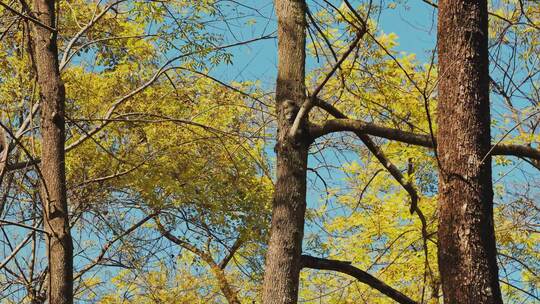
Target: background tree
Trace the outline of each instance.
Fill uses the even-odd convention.
[[[74,234],[75,266],[73,285],[76,300],[99,297],[107,293],[104,287],[115,268],[139,269],[147,262],[146,270],[157,262],[155,255],[163,246],[151,247],[162,238],[157,230],[146,227],[159,212],[177,213],[176,226],[186,225],[180,219],[183,212],[196,211],[202,216],[212,215],[212,221],[199,223],[213,226],[208,235],[216,247],[229,248],[240,234],[243,239],[255,238],[247,250],[257,252],[257,239],[264,238],[265,208],[269,187],[260,138],[266,123],[256,121],[259,112],[247,112],[260,106],[259,100],[242,91],[253,86],[239,83],[228,87],[204,75],[205,68],[230,58],[223,50],[250,42],[243,41],[223,46],[218,34],[201,33],[203,20],[212,20],[216,11],[211,2],[195,6],[186,2],[144,2],[130,3],[121,1],[107,3],[71,2],[62,4],[56,25],[60,54],[55,55],[56,70],[61,72],[66,89],[66,122],[67,179],[61,186],[66,189],[69,202],[69,228]],[[41,178],[37,164],[43,165],[44,158],[38,157],[43,143],[34,126],[42,98],[37,98],[31,69],[33,61],[26,49],[31,34],[19,30],[26,24],[32,25],[35,20],[16,15],[1,38],[10,42],[2,46],[7,65],[2,67],[2,97],[9,101],[3,110],[7,146],[2,176],[6,176],[2,206],[4,245],[8,249],[1,265],[5,287],[2,295],[15,302],[28,301],[43,302],[52,288],[48,281],[50,269],[43,258],[46,252],[41,234],[45,232],[36,187]],[[3,11],[7,16],[19,11],[30,14],[24,6],[14,5]],[[167,57],[171,49],[179,53],[173,58]],[[199,246],[202,241],[194,239],[193,243]],[[203,65],[203,58],[208,59],[209,65]],[[192,213],[190,220],[199,219]],[[158,259],[171,258],[162,254]],[[258,263],[255,257],[248,263]],[[171,135],[165,139],[163,131]],[[200,183],[190,183],[196,178]]]
[[[31,54],[37,80],[41,106],[40,125],[40,131],[42,138],[41,165],[39,171],[41,188],[40,195],[42,206],[44,229],[46,233],[46,251],[48,258],[48,277],[47,298],[50,303],[73,303],[73,246],[71,237],[67,201],[65,167],[65,153],[64,149],[65,139],[65,89],[60,75],[58,59],[56,2],[36,0],[32,4],[33,9],[32,14],[42,23],[33,22],[30,36]]]

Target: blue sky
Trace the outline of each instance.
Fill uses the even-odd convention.
[[[379,22],[379,30],[389,33],[393,32],[397,34],[399,45],[396,49],[403,52],[415,53],[420,61],[427,61],[435,44],[436,30],[436,11],[430,6],[418,0],[413,0],[404,5],[399,5],[394,9],[385,9],[379,16],[372,16]],[[234,56],[232,65],[218,67],[212,74],[220,79],[239,81],[259,79],[265,87],[273,87],[275,82],[277,58],[277,40],[264,40],[230,50]],[[229,29],[221,29],[225,35],[227,42],[232,43],[272,33],[276,28],[276,23],[272,1],[266,0],[262,1],[243,1],[248,5],[259,10],[260,15],[255,13],[230,23],[230,29],[234,30],[234,35],[230,34]],[[319,7],[313,1],[307,1],[313,11]],[[312,60],[308,60],[307,69],[317,63]],[[255,24],[249,24],[249,20],[256,20]]]

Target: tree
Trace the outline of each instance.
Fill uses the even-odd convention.
[[[50,0],[37,0],[32,3],[38,19],[42,24],[32,23],[32,30],[31,41],[37,80],[39,85],[41,108],[41,122],[42,148],[40,175],[42,175],[41,186],[41,199],[43,206],[43,218],[47,241],[47,250],[49,269],[47,296],[50,303],[68,304],[73,302],[73,246],[71,237],[67,202],[64,146],[65,142],[65,89],[60,74],[58,62],[56,1]]]
[[[438,17],[439,87],[437,150],[437,158],[439,162],[439,230],[438,234],[439,264],[444,298],[446,303],[502,303],[498,274],[493,216],[493,197],[490,147],[490,123],[488,44],[488,18],[487,1],[440,1]]]
[[[438,71],[437,49],[426,46],[427,56],[410,54],[395,34],[386,32],[386,22],[401,14],[417,18],[421,13],[407,13],[407,5],[435,11],[439,6],[427,0],[420,4],[397,0],[384,7],[373,1],[320,1],[284,0],[276,2],[279,64],[275,95],[265,84],[263,61],[272,60],[268,43],[256,58],[236,73],[230,73],[246,59],[234,60],[229,48],[274,38],[271,0],[248,4],[235,1],[98,1],[74,0],[53,3],[56,22],[35,15],[35,4],[23,0],[0,4],[0,192],[0,300],[9,303],[45,303],[51,290],[52,269],[47,260],[47,207],[46,179],[55,178],[68,206],[62,219],[73,240],[73,293],[73,301],[108,303],[201,302],[210,303],[241,302],[292,303],[301,302],[440,303],[443,297],[466,298],[453,291],[482,298],[468,287],[483,282],[448,282],[449,271],[437,272],[437,247],[455,249],[446,257],[458,258],[471,248],[491,255],[470,260],[488,270],[479,276],[494,285],[499,279],[504,302],[538,299],[537,187],[533,169],[539,165],[538,109],[539,11],[537,2],[509,0],[494,1],[487,11],[477,10],[481,0],[464,4],[472,7],[457,27],[456,33],[441,32],[445,62]],[[467,213],[461,224],[485,230],[494,225],[497,241],[497,255],[491,233],[482,246],[449,247],[448,233],[437,239],[437,222],[443,233],[455,208],[439,217],[437,180],[441,178],[441,188],[451,182],[466,190],[460,166],[441,159],[443,155],[458,160],[467,155],[481,163],[469,178],[484,196],[476,200],[470,190],[439,193],[454,205],[469,199],[484,207],[482,216],[492,212],[494,224],[470,221],[477,214]],[[63,146],[52,153],[45,127],[60,108],[45,109],[43,101],[64,99],[64,120],[52,127],[64,126]],[[456,148],[456,134],[479,142],[466,152]],[[38,42],[56,43],[56,48],[40,49],[48,60],[36,62]],[[466,27],[488,18],[490,30],[472,31]],[[456,47],[479,50],[471,58],[457,54]],[[490,69],[485,68],[485,38],[489,43]],[[277,155],[275,172],[269,169],[274,145]],[[274,188],[272,224],[269,228],[271,192]],[[447,92],[439,111],[436,106],[445,87]],[[441,15],[455,5],[446,0]],[[457,56],[459,69],[447,63]],[[491,271],[496,258],[501,273]],[[42,171],[55,162],[53,174]],[[52,71],[52,77],[45,77],[37,71]],[[55,170],[65,168],[64,180]],[[493,111],[489,122],[488,97]],[[438,133],[440,120],[446,133]],[[469,96],[456,102],[454,95]],[[249,81],[230,81],[240,76]],[[457,122],[467,114],[471,120]],[[445,168],[456,174],[445,176]],[[490,173],[495,177],[487,188]],[[49,35],[36,34],[42,28]]]
[[[362,18],[355,20],[361,23],[361,28],[358,28],[357,36],[349,48],[308,99],[305,95],[305,38],[307,5],[304,1],[278,1],[275,6],[278,19],[278,74],[276,90],[276,108],[278,116],[278,130],[276,147],[277,159],[277,178],[273,202],[272,221],[263,288],[263,303],[292,303],[297,302],[299,274],[301,267],[312,264],[309,256],[301,258],[306,202],[306,185],[307,151],[313,140],[325,133],[308,129],[308,112],[316,104],[321,102],[316,98],[318,94],[335,71],[353,50],[366,31],[366,25]],[[358,131],[358,136],[374,151],[381,162],[386,159],[384,155],[367,136]],[[384,162],[395,174],[399,174],[390,162]],[[333,114],[339,118],[346,118],[337,110],[333,110]],[[328,264],[336,265],[337,261],[326,260]],[[341,268],[335,265],[334,270]]]
[[[339,68],[345,59],[356,46],[359,40],[366,32],[373,39],[365,20],[352,6],[348,1],[344,1],[344,6],[350,11],[341,14],[354,30],[356,37],[339,59],[334,55],[336,63],[331,66],[311,95],[307,97],[298,110],[292,113],[297,113],[290,126],[289,136],[293,139],[300,138],[306,134],[305,125],[309,125],[307,132],[311,138],[310,145],[315,139],[328,134],[343,131],[349,131],[354,132],[381,164],[409,195],[411,202],[410,210],[418,215],[422,224],[422,236],[425,245],[428,241],[427,221],[418,205],[418,193],[414,184],[411,180],[407,180],[402,173],[388,158],[385,154],[371,139],[369,135],[385,138],[391,140],[424,147],[433,148],[437,146],[429,115],[429,109],[428,105],[431,98],[431,93],[416,82],[390,52],[387,53],[397,64],[418,91],[427,111],[429,127],[429,134],[425,135],[355,119],[349,119],[347,115],[331,104],[323,100],[317,96],[321,89]],[[278,265],[279,260],[288,262],[279,277],[273,275],[276,269],[270,268],[266,270],[273,274],[266,274],[264,286],[270,290],[271,286],[288,286],[295,283],[297,279],[295,271],[290,271],[288,265],[295,262],[294,256],[302,242],[291,243],[294,239],[291,234],[283,235],[273,226],[267,259],[267,265]],[[539,152],[529,146],[509,145],[498,142],[495,146],[487,143],[488,149],[483,151],[482,158],[491,155],[511,155],[534,159],[539,159]],[[291,231],[302,231],[303,221],[296,218],[303,217],[305,208],[296,208],[296,217],[292,215],[283,216],[275,211],[273,215],[273,225],[285,227],[292,225]],[[275,301],[281,303],[290,303],[296,301],[295,296],[297,292],[295,287],[279,288],[275,287],[272,291],[272,296],[263,299],[268,303]],[[282,41],[279,45],[280,49],[292,41],[299,47],[298,39],[291,39],[293,30],[300,32],[304,30],[296,25],[289,25],[285,22],[277,22],[283,31],[287,31],[290,36],[279,36]],[[288,6],[277,3],[276,8],[276,13],[280,18],[283,11],[292,21],[301,11],[296,7],[304,7],[295,2],[288,2]],[[308,114],[313,107],[322,109],[335,118],[326,120],[319,124],[309,124],[308,119]],[[297,182],[288,184],[288,188],[277,185],[275,197],[279,197],[279,193],[286,189],[287,193],[305,192],[305,184]],[[331,266],[326,265],[323,269],[344,270],[343,264],[332,264],[339,262],[326,260]],[[281,251],[275,248],[281,240],[283,249],[288,255],[276,255]],[[302,206],[294,200],[289,199],[289,210],[293,210],[293,206]],[[278,76],[277,99],[279,101],[280,83],[284,78]],[[280,210],[284,207],[274,201],[274,210]],[[340,10],[327,1],[328,5],[332,7],[339,12]],[[289,46],[289,58],[292,58],[293,52]],[[286,158],[282,159],[278,152],[278,164]],[[278,66],[285,70],[291,66]],[[278,136],[278,144],[282,140],[283,136]],[[298,24],[303,23],[302,19],[296,19]],[[434,288],[434,297],[437,297],[436,288]],[[297,61],[303,57],[296,55]],[[301,139],[296,146],[301,146]],[[370,8],[366,8],[366,12],[370,12]],[[295,80],[303,80],[299,76]],[[426,253],[426,260],[430,257]],[[266,291],[265,296],[271,293]],[[278,173],[278,179],[282,176]],[[309,257],[305,261],[311,261]]]
[[[302,123],[299,130],[299,135],[290,136],[290,131],[299,110],[306,98],[305,93],[305,53],[306,3],[302,0],[280,0],[275,3],[276,14],[278,18],[278,72],[276,88],[276,106],[278,130],[275,149],[277,156],[276,182],[274,191],[270,237],[266,259],[265,274],[263,286],[263,303],[295,303],[298,295],[299,274],[301,269],[300,258],[302,251],[302,243],[304,232],[304,217],[306,206],[306,185],[307,153],[310,142],[306,132],[307,123]]]
[[[31,7],[23,1],[9,5],[2,4],[2,37],[9,43],[2,43],[0,89],[2,96],[2,127],[6,138],[3,144],[1,177],[7,176],[3,187],[1,206],[3,243],[10,251],[1,262],[3,293],[12,302],[65,303],[89,296],[100,288],[102,270],[107,267],[135,267],[143,254],[157,249],[149,246],[159,233],[154,229],[146,230],[144,224],[157,215],[153,210],[172,205],[172,196],[185,210],[194,206],[212,214],[216,229],[234,227],[234,237],[241,230],[238,225],[246,225],[242,237],[264,238],[268,180],[257,170],[264,170],[264,164],[255,165],[262,145],[245,134],[257,136],[246,101],[248,94],[239,94],[250,85],[243,84],[227,87],[195,71],[230,59],[224,49],[249,42],[222,45],[218,35],[206,33],[200,36],[202,18],[210,18],[215,12],[211,1],[197,5],[182,1],[164,3],[152,1],[72,2],[36,1]],[[43,131],[37,131],[33,124],[40,108]],[[34,76],[38,78],[41,93],[38,99],[33,88]],[[50,246],[43,248],[41,235],[51,235]],[[42,179],[43,183],[41,201],[34,189]],[[164,55],[174,48],[180,51],[174,59]],[[70,229],[75,238],[75,255],[69,242]],[[34,6],[40,10],[41,21],[31,13]],[[260,216],[255,221],[249,212],[258,208]],[[53,212],[55,226],[48,223],[48,211]],[[28,40],[34,46],[32,56],[28,56]],[[135,255],[133,248],[145,248],[151,249]],[[152,241],[141,240],[144,231]],[[231,240],[224,238],[215,240],[224,244]],[[47,254],[51,257],[48,263],[41,258]],[[231,206],[221,206],[219,202],[230,202]],[[200,182],[185,184],[196,177]],[[19,267],[22,259],[28,267]]]

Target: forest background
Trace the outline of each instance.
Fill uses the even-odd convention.
[[[275,176],[276,115],[273,103],[277,69],[276,19],[272,1],[73,1],[57,3],[59,68],[66,92],[66,187],[73,248],[73,286],[75,302],[106,303],[259,303],[268,238]],[[409,183],[416,185],[420,214],[410,212],[413,199],[353,133],[325,135],[309,148],[307,209],[303,254],[349,262],[419,302],[440,303],[442,299],[437,263],[437,160],[432,150],[380,138],[374,141]],[[356,36],[348,22],[349,8],[341,1],[309,1],[306,90],[315,91],[323,81],[320,96],[351,116],[385,126],[430,136],[437,127],[436,7],[430,1],[408,1],[352,2],[356,10],[367,16],[369,34],[355,44],[352,53],[344,57]],[[6,303],[43,303],[51,289],[40,183],[41,132],[39,128],[39,88],[31,50],[33,17],[28,17],[24,1],[1,2],[0,103],[2,110],[1,224],[0,297]],[[540,4],[533,1],[498,0],[490,2],[490,53],[492,141],[538,148],[539,55]],[[505,303],[524,303],[539,300],[539,165],[534,160],[501,155],[494,157],[495,222],[500,280]],[[335,272],[303,269],[301,273],[299,301],[309,303],[388,303],[391,299],[353,277]],[[312,121],[323,121],[328,117],[322,110],[311,113]],[[323,82],[340,58],[344,58],[334,76]]]

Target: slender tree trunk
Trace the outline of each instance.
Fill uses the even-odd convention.
[[[69,225],[65,177],[65,154],[64,150],[65,136],[64,108],[65,100],[65,94],[64,85],[60,77],[58,65],[57,34],[49,29],[34,23],[32,36],[34,61],[40,91],[41,111],[41,125],[42,145],[41,166],[42,178],[41,197],[43,205],[44,227],[48,233],[47,246],[49,265],[48,302],[52,304],[73,303],[73,248]],[[56,28],[55,5],[55,0],[33,0],[33,6],[34,14],[42,23],[52,28]]]
[[[303,0],[276,0],[275,7],[278,23],[278,75],[276,91],[276,106],[278,118],[278,135],[276,147],[277,159],[277,181],[275,187],[270,239],[266,260],[266,266],[263,287],[263,303],[271,304],[286,303],[296,303],[298,295],[299,275],[301,267],[300,262],[304,229],[304,218],[306,206],[306,182],[307,154],[309,143],[307,139],[305,125],[301,126],[299,136],[292,138],[288,135],[300,106],[305,100],[305,51],[306,5]]]
[[[440,163],[439,194],[439,206],[438,257],[445,303],[457,304],[462,303],[502,303],[498,275],[493,219],[493,201],[491,157],[486,156],[490,148],[490,124],[488,46],[488,21],[487,0],[440,0],[438,16],[438,48],[439,58],[438,119],[437,150]]]

